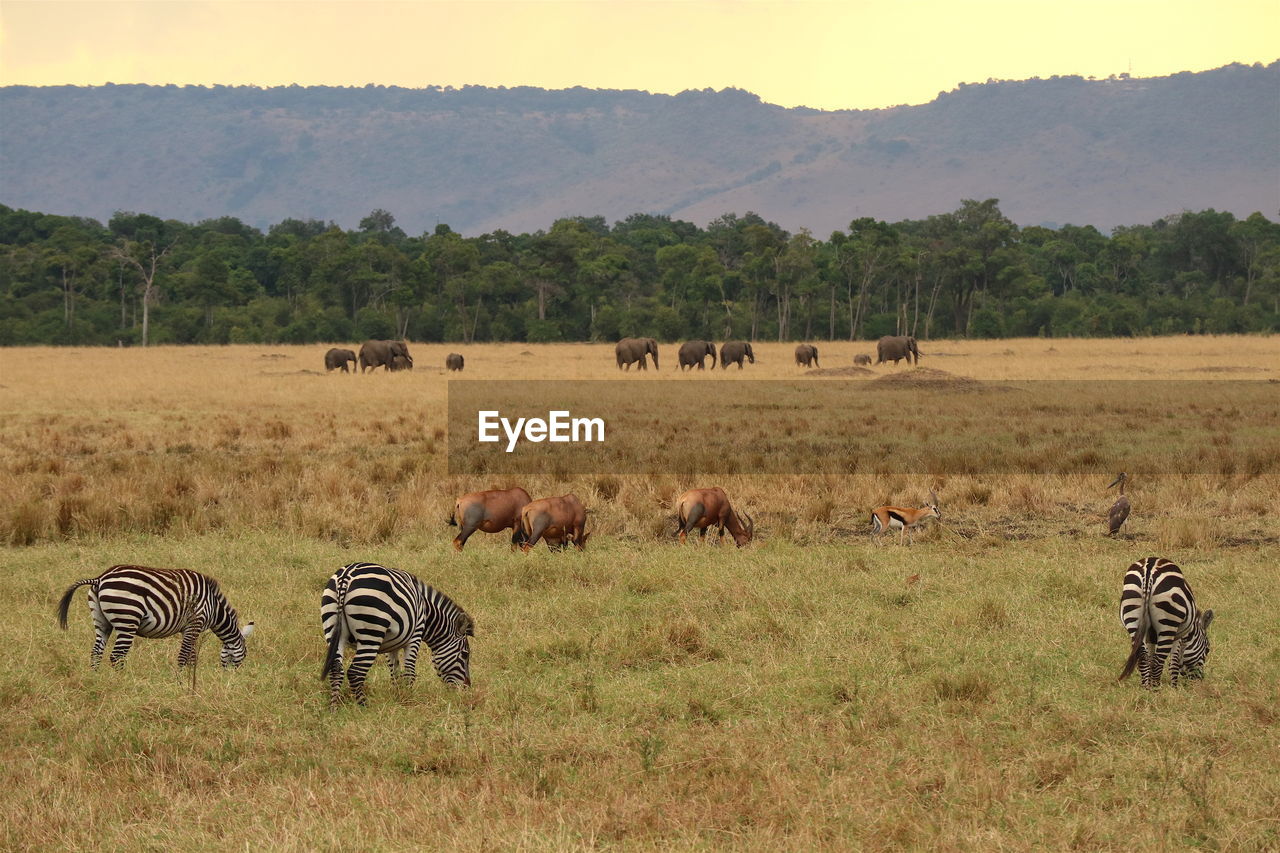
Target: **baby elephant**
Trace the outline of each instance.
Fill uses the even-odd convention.
[[[872,361],[871,357],[866,354],[859,354],[854,356],[854,364],[862,366],[867,365],[871,365]]]
[[[457,353],[450,353],[446,358],[446,368],[451,371],[462,371],[464,367],[464,359],[462,355]]]
[[[349,349],[331,348],[325,355],[325,365],[326,371],[330,371],[340,368],[342,372],[353,372],[357,358],[355,352]],[[348,363],[353,365],[352,369],[348,369]]]

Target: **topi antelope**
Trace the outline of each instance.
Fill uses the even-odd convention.
[[[745,525],[739,515],[732,507],[726,494],[721,487],[714,488],[689,490],[680,495],[676,502],[678,526],[677,536],[681,543],[685,543],[687,534],[696,528],[704,539],[707,529],[713,525],[718,526],[718,539],[723,542],[724,531],[728,529],[738,547],[742,547],[754,538],[754,520],[744,513]]]
[[[559,551],[571,543],[582,552],[590,535],[585,528],[587,511],[575,494],[570,493],[562,496],[538,499],[527,504],[520,511],[519,534],[521,538],[520,549],[527,553],[541,540],[545,540],[550,550]]]
[[[872,513],[873,537],[877,538],[887,529],[898,529],[900,533],[900,545],[908,531],[920,526],[929,518],[934,518],[941,522],[941,516],[938,506],[938,499],[932,489],[929,494],[929,500],[924,507],[917,509],[889,506],[876,507]]]
[[[1124,492],[1125,484],[1127,480],[1127,474],[1122,471],[1107,488],[1119,486],[1119,497],[1108,512],[1108,519],[1109,535],[1114,536],[1118,532],[1129,516],[1131,507],[1129,499]]]
[[[462,528],[453,540],[453,549],[461,551],[472,534],[478,530],[487,533],[496,533],[509,528],[513,529],[512,546],[518,546],[522,540],[520,528],[520,511],[532,500],[523,488],[515,487],[510,489],[481,491],[463,495],[457,499],[453,514],[447,523]]]

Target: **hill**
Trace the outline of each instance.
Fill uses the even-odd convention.
[[[704,223],[725,212],[753,210],[793,231],[805,226],[821,237],[860,215],[892,220],[925,216],[969,198],[999,197],[1003,211],[1020,224],[1090,223],[1100,227],[1147,222],[1185,208],[1275,212],[1280,171],[1280,62],[1147,79],[1062,77],[963,85],[927,104],[870,111],[827,112],[770,105],[744,90],[686,91],[675,96],[616,90],[463,87],[456,89],[188,86],[4,87],[0,92],[0,201],[10,206],[106,218],[120,208],[191,221],[230,214],[260,227],[291,217],[326,219],[350,226],[376,207],[390,210],[409,234],[446,222],[463,233],[546,228],[559,216],[599,214],[613,220],[641,210]]]

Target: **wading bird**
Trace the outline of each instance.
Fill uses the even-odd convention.
[[[1118,532],[1129,516],[1131,507],[1129,499],[1124,493],[1125,482],[1127,481],[1127,474],[1122,471],[1107,488],[1119,486],[1119,497],[1109,510],[1108,517],[1109,535],[1113,536]]]

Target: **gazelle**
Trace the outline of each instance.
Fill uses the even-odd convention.
[[[929,518],[936,518],[940,523],[941,517],[936,494],[931,489],[928,503],[922,508],[916,509],[893,506],[883,506],[875,508],[872,513],[873,536],[877,538],[887,529],[898,529],[900,533],[900,545],[909,530],[918,527]]]

